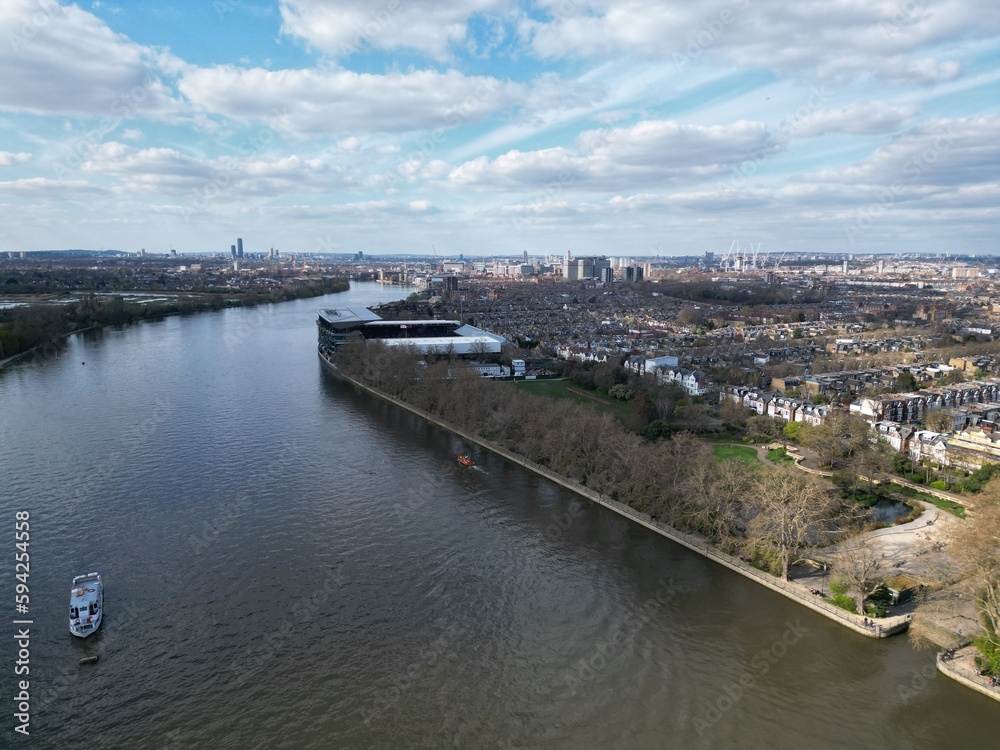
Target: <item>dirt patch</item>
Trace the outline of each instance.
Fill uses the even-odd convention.
[[[567,387],[566,390],[572,393],[598,402],[610,406],[614,405],[609,401],[598,397],[579,389],[572,387]]]

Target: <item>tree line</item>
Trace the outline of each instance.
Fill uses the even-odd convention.
[[[105,325],[121,325],[145,319],[157,319],[176,314],[184,314],[230,307],[251,306],[264,303],[274,303],[344,291],[350,287],[348,279],[324,277],[304,286],[285,286],[265,291],[251,290],[193,295],[144,304],[125,297],[99,296],[92,292],[84,294],[79,301],[67,304],[35,304],[0,310],[0,359],[17,355],[72,332]]]
[[[712,544],[784,579],[792,565],[814,548],[861,526],[859,513],[827,486],[796,469],[713,460],[713,448],[687,431],[656,440],[635,433],[613,417],[579,404],[526,394],[506,383],[490,381],[447,358],[428,363],[408,347],[389,347],[375,341],[354,341],[329,354],[333,363],[346,375],[424,411],[454,427],[510,451],[685,532],[701,533]]]

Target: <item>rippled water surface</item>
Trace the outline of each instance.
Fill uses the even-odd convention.
[[[8,524],[0,612],[13,620],[13,512],[31,511],[32,746],[140,748],[527,748],[995,748],[1000,706],[936,673],[931,653],[914,651],[905,637],[878,642],[857,636],[617,516],[334,379],[321,368],[315,353],[315,309],[323,305],[369,303],[398,296],[400,290],[360,284],[344,295],[166,320],[72,338],[59,356],[0,369],[0,523]],[[81,642],[68,634],[66,612],[70,578],[93,569],[105,574],[106,619],[98,634]],[[14,646],[8,636],[0,649],[4,714],[2,747],[13,746]],[[471,452],[479,465],[465,469],[454,460],[459,452]],[[97,665],[79,666],[80,656],[100,655]]]

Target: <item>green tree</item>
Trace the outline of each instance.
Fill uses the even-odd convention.
[[[787,423],[782,429],[782,432],[785,438],[790,442],[794,443],[798,442],[799,436],[805,423],[792,421]]]
[[[904,371],[897,376],[895,386],[896,392],[909,392],[915,390],[917,385],[915,377],[908,371]]]

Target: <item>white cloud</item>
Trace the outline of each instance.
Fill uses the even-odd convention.
[[[451,185],[501,189],[541,189],[557,193],[570,189],[607,190],[622,186],[673,183],[685,180],[702,180],[726,174],[732,167],[764,148],[771,152],[780,147],[772,143],[765,124],[742,121],[725,126],[684,125],[672,120],[643,121],[631,127],[586,131],[578,137],[573,148],[557,147],[529,152],[511,151],[492,160],[479,157],[456,167],[449,176]]]
[[[84,181],[75,180],[57,180],[46,178],[26,178],[13,181],[0,182],[0,193],[22,197],[29,196],[33,199],[64,201],[71,201],[89,195],[106,192],[103,188]]]
[[[856,187],[860,185],[891,186],[895,184],[910,185],[932,185],[995,184],[1000,173],[1000,143],[995,136],[1000,130],[1000,115],[993,114],[961,119],[945,119],[926,122],[903,133],[856,164],[800,176],[796,181],[816,183],[844,183]]]
[[[887,102],[869,101],[859,101],[843,107],[817,110],[795,121],[789,131],[791,137],[810,137],[832,132],[851,134],[874,134],[890,132],[900,129],[918,113],[918,108],[914,105],[895,105]]]
[[[468,20],[476,14],[504,12],[512,5],[511,0],[383,0],[373,3],[363,0],[280,0],[283,33],[301,38],[328,54],[340,57],[373,49],[413,49],[439,59],[446,58],[452,45],[460,45],[468,40]]]
[[[920,50],[931,49],[959,39],[996,33],[999,25],[992,3],[982,0],[923,0],[914,3],[866,2],[855,0],[829,0],[791,5],[785,0],[708,0],[695,4],[664,3],[660,0],[633,0],[623,3],[608,3],[601,0],[546,0],[537,4],[550,10],[547,19],[522,22],[521,33],[538,55],[548,58],[626,54],[673,59],[681,70],[709,58],[750,68],[761,66],[796,75],[808,70],[830,79],[871,73],[890,81],[941,81],[958,75],[958,62],[918,54]]]
[[[219,66],[212,68],[189,68],[180,80],[179,89],[199,109],[241,120],[262,119],[275,128],[305,135],[328,135],[359,132],[392,132],[453,127],[482,120],[495,113],[519,104],[529,94],[524,86],[483,76],[468,76],[453,70],[443,73],[428,70],[378,75],[342,70],[331,71],[312,69],[270,71],[259,68],[244,69],[233,66]]]
[[[9,166],[26,163],[30,160],[32,155],[29,153],[20,152],[16,153],[5,151],[0,151],[0,166]]]
[[[348,186],[351,182],[340,169],[320,159],[305,159],[295,155],[276,158],[253,154],[244,156],[209,159],[190,156],[169,148],[152,148],[139,150],[119,142],[109,142],[96,147],[81,167],[84,171],[116,179],[121,192],[148,192],[163,195],[187,195],[193,202],[202,203],[206,201],[233,202],[251,196],[272,197],[288,193],[323,192]]]
[[[4,9],[0,17],[0,36],[6,43],[0,45],[0,110],[38,114],[61,114],[91,117],[122,118],[152,114],[165,115],[178,109],[159,77],[159,68],[170,56],[134,43],[109,29],[103,21],[74,5],[63,6],[53,0],[4,0]]]

